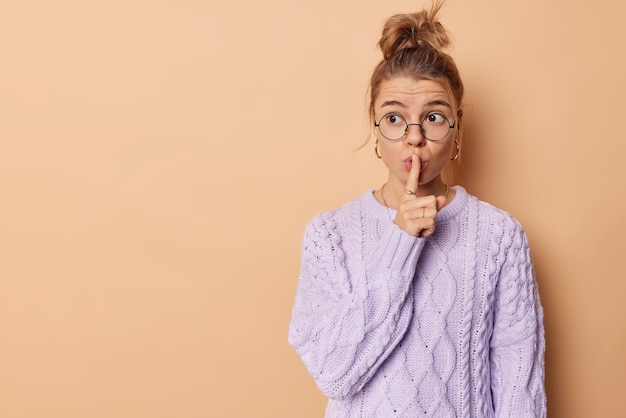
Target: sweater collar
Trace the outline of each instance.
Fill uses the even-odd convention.
[[[458,216],[463,210],[466,207],[469,196],[465,189],[461,186],[457,185],[452,187],[456,193],[454,199],[439,212],[436,219],[436,222],[444,222]],[[394,219],[396,215],[396,210],[387,207],[377,201],[373,194],[375,190],[368,190],[361,198],[364,208],[371,214],[382,221]]]

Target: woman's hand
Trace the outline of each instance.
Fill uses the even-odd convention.
[[[439,210],[446,204],[446,196],[437,196],[431,195],[419,197],[416,194],[418,190],[418,183],[421,166],[421,162],[417,156],[413,154],[411,168],[407,182],[405,192],[399,204],[399,205],[394,223],[409,234],[416,237],[427,237],[433,234],[435,230],[435,219]]]

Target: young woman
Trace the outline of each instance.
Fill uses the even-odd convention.
[[[441,5],[436,3],[430,11],[392,16],[386,23],[379,44],[384,56],[371,77],[370,112],[376,152],[389,170],[387,181],[377,190],[371,191],[335,210],[317,215],[307,225],[303,241],[301,270],[288,340],[300,356],[320,388],[329,398],[326,417],[546,417],[543,316],[525,233],[514,217],[468,194],[462,187],[445,185],[440,172],[459,155],[462,133],[463,85],[452,58],[442,50],[450,43],[446,31],[435,17]]]

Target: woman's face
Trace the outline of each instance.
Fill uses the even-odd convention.
[[[421,162],[419,185],[428,189],[428,186],[436,187],[440,186],[440,173],[453,155],[454,141],[458,131],[457,110],[453,108],[453,103],[449,95],[439,82],[428,80],[416,80],[404,77],[396,77],[381,83],[379,94],[374,104],[374,121],[384,127],[401,131],[405,125],[400,116],[409,124],[406,134],[399,140],[393,141],[384,137],[378,127],[372,128],[379,143],[378,148],[383,161],[389,170],[389,182],[400,186],[406,184],[411,165],[411,155],[416,154]],[[428,137],[435,137],[442,131],[445,137],[438,142],[425,139],[419,126],[410,124],[422,124]],[[454,125],[446,134],[445,129],[450,125]]]

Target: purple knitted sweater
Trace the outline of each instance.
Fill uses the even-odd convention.
[[[414,238],[391,222],[396,212],[376,202],[371,191],[336,210],[317,215],[307,225],[303,241],[301,270],[289,332],[289,341],[300,356],[319,387],[330,398],[325,417],[525,417],[546,417],[546,402],[544,384],[544,340],[543,317],[526,236],[521,226],[511,215],[471,196],[462,187],[456,186],[456,197],[436,215],[436,232],[429,238]]]

